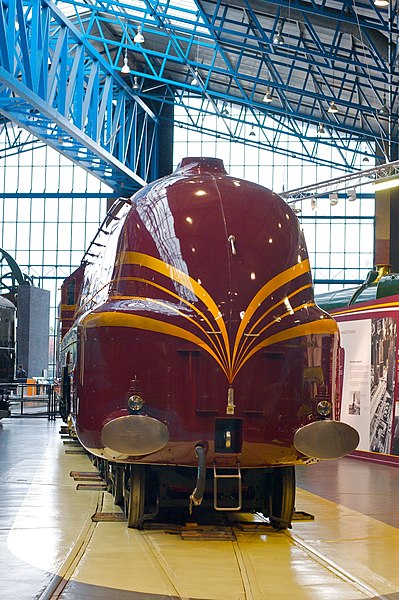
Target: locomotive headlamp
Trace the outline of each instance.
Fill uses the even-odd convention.
[[[136,412],[137,412],[143,407],[144,403],[144,401],[140,395],[133,395],[128,398],[128,407],[131,411]]]
[[[321,400],[317,405],[316,409],[318,414],[321,416],[325,417],[331,414],[332,407],[331,402],[330,402],[326,400]]]

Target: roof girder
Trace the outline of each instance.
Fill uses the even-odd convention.
[[[397,48],[393,41],[399,33],[397,23],[393,16],[397,8],[397,0],[388,12],[376,9],[370,0],[352,5],[345,1],[334,3],[334,9],[326,2],[283,0],[268,2],[258,0],[196,1],[197,9],[184,7],[169,1],[140,0],[130,1],[90,0],[90,2],[70,0],[61,4],[71,6],[70,16],[87,47],[97,49],[98,54],[111,70],[113,86],[126,48],[133,63],[131,77],[139,76],[141,88],[137,98],[160,102],[173,102],[173,93],[180,105],[185,106],[185,91],[203,98],[209,112],[222,117],[219,103],[232,102],[242,107],[247,123],[262,127],[260,144],[274,149],[283,137],[292,136],[302,144],[300,155],[306,160],[318,161],[317,151],[307,149],[303,132],[308,129],[317,146],[322,141],[314,136],[314,126],[324,124],[328,131],[328,143],[341,156],[343,169],[354,168],[355,148],[377,147],[376,160],[385,160],[397,152],[397,114],[398,92],[392,82],[397,70]],[[232,139],[246,139],[235,117],[231,115],[223,120]],[[97,120],[96,135],[102,134],[102,123],[107,112],[107,105],[104,101],[92,124]],[[133,42],[138,23],[142,25],[145,34],[151,41],[141,46]],[[273,45],[273,34],[281,24],[287,42],[283,47]],[[388,118],[379,117],[378,111],[386,95],[392,108]],[[262,100],[266,87],[273,89],[275,100],[272,105],[265,106]],[[340,113],[334,117],[326,111],[332,99],[339,105]],[[195,68],[200,70],[201,84],[198,88],[190,85]],[[164,96],[152,92],[153,86],[164,88]],[[97,82],[98,98],[104,92]],[[270,127],[271,119],[276,130],[272,135]],[[189,127],[199,122],[195,115]],[[116,134],[117,124],[110,134]],[[186,102],[187,114],[191,110]],[[42,5],[52,4],[43,0]]]
[[[155,157],[153,139],[157,132],[157,118],[140,97],[134,94],[112,67],[87,41],[80,31],[49,0],[27,3],[20,0],[9,0],[7,8],[3,3],[0,12],[0,112],[96,176],[119,193],[129,194],[152,178],[150,157]]]
[[[362,136],[368,143],[377,144],[377,160],[384,160],[389,135],[394,141],[397,123],[395,110],[391,111],[389,124],[377,114],[392,76],[385,60],[392,52],[387,49],[388,34],[394,35],[398,25],[391,23],[389,28],[383,12],[373,7],[372,3],[360,3],[361,8],[368,11],[365,16],[348,11],[348,4],[343,2],[340,9],[327,8],[326,3],[280,1],[275,3],[252,0],[235,0],[231,3],[197,1],[198,13],[180,9],[169,2],[135,2],[135,16],[133,20],[127,11],[133,4],[128,2],[111,3],[107,2],[95,3],[97,16],[105,9],[110,29],[122,20],[123,30],[130,41],[126,46],[137,64],[133,74],[165,85],[179,93],[183,90],[206,94],[211,101],[230,101],[274,115],[279,123],[283,115],[292,121],[290,128],[298,140],[302,135],[296,126],[298,120],[310,121],[315,125],[322,123],[330,128],[333,143],[345,153],[347,148],[342,143],[342,134],[348,139],[355,135]],[[145,34],[174,40],[162,51],[162,43],[139,46],[132,41],[138,23],[142,24]],[[290,27],[289,42],[283,47],[274,46],[271,39],[280,21]],[[265,109],[261,97],[268,85],[275,91],[279,101]],[[193,90],[190,82],[194,68],[200,69],[204,86]],[[91,19],[90,39],[105,46],[116,42],[97,36]],[[327,112],[328,105],[333,99],[341,109],[339,116],[330,116]],[[240,68],[245,60],[258,64],[253,75]],[[170,75],[183,66],[184,75],[178,81]],[[250,16],[251,24],[238,19],[236,12]],[[214,78],[220,81],[226,77],[225,90],[219,90]],[[312,85],[306,75],[309,68],[313,68]],[[397,103],[397,93],[394,89],[391,95],[393,104]],[[350,46],[341,44],[345,36],[350,40]],[[296,80],[295,75],[302,74],[302,85]],[[266,74],[262,69],[262,64],[269,68]],[[119,59],[114,52],[115,67]],[[291,30],[294,20],[297,31]],[[319,79],[318,86],[314,82],[315,77]],[[359,92],[363,102],[358,102]]]

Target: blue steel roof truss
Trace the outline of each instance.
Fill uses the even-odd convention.
[[[7,7],[3,4],[0,13],[0,43],[1,53],[0,76],[0,112],[101,179],[118,193],[128,194],[139,188],[157,173],[155,143],[142,143],[156,136],[158,121],[155,115],[114,70],[113,66],[109,64],[62,13],[47,0],[29,3],[10,0]],[[154,154],[148,157],[149,147]]]
[[[173,19],[167,16],[173,4],[149,1],[135,3],[137,12],[131,33],[140,21],[147,36],[152,35],[153,45],[129,46],[136,58],[136,75],[163,84],[176,93],[180,102],[184,102],[184,91],[190,90],[215,102],[222,101],[233,102],[246,107],[249,124],[257,121],[258,112],[267,113],[282,132],[303,140],[303,128],[297,125],[302,121],[326,125],[329,139],[315,140],[315,144],[327,143],[341,152],[344,169],[353,167],[356,152],[352,151],[352,160],[342,154],[351,146],[353,151],[360,135],[363,140],[362,152],[369,153],[376,143],[378,159],[384,160],[389,128],[377,114],[388,84],[386,40],[395,33],[395,23],[387,24],[386,12],[377,10],[371,3],[362,3],[358,12],[349,14],[347,2],[342,4],[341,10],[330,10],[327,5],[281,2],[275,3],[238,1],[233,3],[211,2],[197,2],[197,14],[175,10]],[[289,28],[289,43],[281,47],[273,45],[272,38],[279,24]],[[274,91],[280,102],[265,109],[261,98],[268,84]],[[155,65],[162,55],[162,43],[158,41],[161,36],[175,39],[175,45],[169,44],[162,59],[162,74]],[[194,68],[200,69],[202,88],[193,90],[190,82]],[[333,100],[340,103],[341,111],[340,116],[330,116],[327,112],[328,104]],[[327,37],[325,22],[322,36],[317,28],[326,15],[331,26]],[[304,158],[317,160],[317,152],[308,151],[306,142],[302,149]],[[293,25],[297,15],[289,15],[289,11],[301,8],[302,19]],[[176,66],[183,64],[185,76],[177,77]],[[396,129],[394,109],[391,113],[391,133]],[[132,4],[126,2],[112,7],[113,12]],[[302,86],[294,78],[299,72],[302,76]],[[357,45],[352,42],[356,35],[363,42]],[[172,47],[176,50],[176,42],[183,52],[170,52]],[[102,8],[109,10],[109,3],[102,2]],[[393,90],[392,99],[396,101],[396,94]],[[251,63],[253,75],[248,67]],[[240,18],[235,14],[239,10]]]
[[[377,161],[394,160],[398,153],[398,90],[395,82],[398,75],[398,0],[394,0],[387,10],[376,8],[372,0],[325,0],[279,0],[271,2],[259,0],[141,0],[39,1],[8,0],[2,4],[0,24],[0,111],[61,151],[95,172],[117,190],[128,189],[156,176],[156,137],[163,104],[172,103],[184,109],[187,117],[181,126],[295,156],[302,159],[352,170],[358,163],[358,153],[375,155]],[[203,116],[217,116],[221,128],[215,132]],[[332,158],[320,158],[320,144],[331,146]],[[127,52],[131,74],[122,76],[120,70]],[[146,41],[141,44],[134,41],[139,24]],[[339,108],[338,115],[329,114],[328,107],[333,100]],[[268,88],[274,101],[266,105],[262,99]],[[279,33],[285,37],[282,45],[274,44],[274,36]],[[389,108],[388,116],[378,113],[384,102]],[[248,139],[248,130],[256,128],[257,136]],[[286,142],[296,139],[295,154]],[[325,135],[317,135],[316,127],[325,126]],[[139,83],[139,90],[133,89],[134,77]],[[198,71],[198,84],[191,82]],[[236,107],[226,114],[225,106]]]

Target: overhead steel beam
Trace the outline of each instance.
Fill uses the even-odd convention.
[[[352,168],[354,161],[353,140],[357,147],[359,137],[377,148],[376,160],[386,160],[386,148],[395,146],[397,93],[392,93],[392,110],[388,119],[378,114],[391,73],[385,64],[384,41],[389,30],[384,13],[363,2],[350,9],[345,1],[336,4],[337,8],[330,12],[327,6],[305,1],[295,4],[288,0],[276,2],[248,2],[197,1],[198,11],[185,4],[148,0],[137,3],[124,1],[92,0],[85,15],[79,12],[84,4],[70,0],[68,4],[76,9],[76,22],[82,32],[118,68],[121,50],[126,47],[133,62],[132,76],[140,78],[140,94],[147,96],[146,88],[162,85],[184,105],[185,92],[202,94],[213,104],[217,115],[219,102],[232,102],[252,112],[254,123],[258,124],[258,114],[263,113],[274,119],[277,131],[270,148],[274,149],[273,142],[287,135],[303,144],[300,153],[304,160],[313,160],[313,150],[309,154],[302,132],[307,123],[312,126],[323,124],[330,133],[328,143],[335,147],[343,168]],[[286,44],[280,48],[273,44],[273,35],[280,21],[287,30]],[[266,108],[262,101],[266,86],[271,86],[276,100]],[[142,25],[147,41],[139,46],[133,42],[138,23]],[[339,102],[340,114],[332,116],[326,111],[332,99]],[[203,86],[195,88],[191,83],[194,68],[199,70]],[[295,10],[302,12],[301,29],[295,17]],[[230,134],[233,139],[237,134],[232,127]],[[323,21],[324,8],[329,18]],[[119,30],[119,42],[114,33]]]
[[[339,177],[305,186],[280,193],[280,194],[290,205],[310,198],[315,198],[326,195],[331,192],[336,192],[353,188],[372,183],[376,183],[380,180],[399,175],[399,160],[389,163]]]
[[[255,56],[259,46],[259,33],[252,31],[249,42],[237,29],[242,23],[234,23],[229,32],[230,21],[215,23],[210,16],[205,21],[200,11],[191,11],[182,6],[171,3],[161,4],[150,0],[134,6],[137,14],[133,19],[127,7],[132,5],[126,2],[112,3],[104,1],[95,4],[92,18],[81,18],[77,21],[82,31],[93,43],[102,48],[103,55],[112,58],[116,69],[120,60],[120,50],[126,47],[132,67],[131,82],[135,75],[140,83],[139,94],[156,102],[160,100],[147,92],[149,88],[165,86],[168,100],[174,96],[183,107],[186,91],[205,96],[213,106],[214,114],[219,115],[219,103],[232,101],[244,107],[248,113],[252,112],[252,122],[257,126],[262,120],[257,115],[263,115],[275,120],[276,134],[270,142],[270,149],[275,149],[275,142],[287,135],[300,142],[303,149],[296,152],[306,160],[317,161],[317,152],[309,151],[308,144],[304,143],[302,131],[298,124],[305,117],[298,114],[297,102],[291,106],[286,94],[296,93],[299,99],[307,97],[304,90],[287,85],[285,81],[262,81],[260,67],[256,66],[257,72],[248,74],[246,68],[240,69],[239,60],[250,57],[256,65],[262,65],[267,53],[261,48],[262,62]],[[335,135],[335,123],[330,123],[328,141],[343,157],[342,168],[352,168],[356,156],[346,141],[360,132],[347,119],[343,127],[345,135]],[[267,108],[262,101],[262,90],[268,83],[272,83],[280,96],[280,101]],[[138,22],[142,24],[146,42],[139,46],[133,41]],[[314,126],[329,119],[313,110],[310,122]],[[201,86],[194,87],[191,83],[195,67],[200,71]],[[312,102],[323,99],[323,93],[315,93]],[[233,127],[230,132],[231,139],[237,139],[237,132]],[[194,124],[190,110],[186,110],[190,125]],[[277,74],[281,67],[277,62],[272,71]],[[225,47],[224,35],[228,32],[229,44]],[[119,41],[114,33],[119,29]],[[226,120],[226,126],[230,127],[230,120]],[[107,26],[104,38],[104,21]],[[298,67],[294,63],[291,72]],[[369,139],[375,135],[372,130]],[[321,138],[316,146],[323,143]]]
[[[240,56],[240,38],[248,55],[254,63],[263,61],[267,70],[263,74],[262,90],[267,85],[278,94],[281,102],[269,106],[269,112],[287,113],[287,118],[304,119],[334,127],[335,131],[353,132],[358,131],[359,135],[373,136],[380,150],[377,158],[383,160],[388,139],[395,145],[397,126],[397,89],[392,88],[389,118],[381,117],[379,113],[385,92],[394,73],[398,74],[397,49],[392,40],[398,32],[396,21],[370,7],[367,16],[357,13],[358,5],[350,9],[342,2],[340,10],[329,10],[326,6],[308,2],[295,3],[285,0],[274,3],[246,0],[229,2],[227,13],[223,2],[197,0],[197,4],[212,24],[213,29],[220,38],[220,44],[232,55]],[[273,33],[276,29],[276,22],[284,27],[285,43],[281,46],[273,45]],[[339,115],[332,117],[327,114],[327,109],[332,100],[339,104]],[[320,82],[308,85],[307,75],[311,69]],[[363,100],[358,103],[354,90],[361,90]],[[248,32],[245,15],[253,30]],[[328,18],[323,21],[324,9]],[[358,126],[366,123],[365,130]],[[326,107],[322,111],[320,101]],[[240,80],[246,77],[239,73]],[[361,9],[367,10],[365,3]],[[298,21],[303,26],[298,29]]]
[[[156,175],[156,154],[157,118],[144,101],[138,97],[109,64],[50,0],[28,2],[21,0],[10,0],[0,5],[0,112],[84,168],[119,193],[126,195],[136,190]]]
[[[367,32],[367,37],[379,51],[383,60],[388,60],[387,47],[387,28],[385,20],[381,19],[378,10],[374,8],[375,18],[366,20],[356,15],[357,6],[354,4],[343,14],[342,10],[313,2],[307,3],[303,2],[282,0],[270,2],[261,0],[233,0],[228,4],[232,7],[238,7],[244,9],[249,9],[257,13],[262,13],[275,16],[288,16],[289,10],[289,19],[299,23],[311,23],[315,29],[332,30],[339,20],[341,32],[357,37],[361,36],[362,31]],[[197,4],[201,6],[201,0],[196,0]]]
[[[32,87],[41,99],[49,99],[50,107],[88,136],[91,146],[85,150],[87,139],[73,130],[56,137],[51,128],[39,123],[43,138],[50,133],[52,145],[61,151],[77,140],[79,155],[96,171],[96,162],[107,164],[112,156],[111,173],[116,172],[114,186],[119,186],[124,176],[117,161],[144,181],[155,160],[147,160],[148,149],[156,146],[156,120],[145,108],[148,101],[152,107],[175,102],[186,109],[188,127],[208,130],[187,99],[189,94],[203,100],[208,114],[216,115],[230,139],[246,142],[244,123],[257,128],[259,145],[284,154],[287,138],[296,142],[296,157],[306,161],[321,162],[349,170],[355,168],[359,149],[366,153],[372,148],[378,162],[385,160],[397,152],[397,119],[398,91],[392,83],[398,74],[396,39],[398,24],[387,12],[376,9],[372,3],[364,0],[351,4],[344,0],[338,0],[331,9],[327,2],[317,3],[310,0],[278,0],[274,3],[255,0],[196,0],[197,9],[182,2],[147,0],[133,2],[129,0],[69,0],[61,2],[12,0],[2,5],[4,14],[11,10],[18,16],[17,6],[23,7],[26,30],[14,33],[19,50],[13,54],[1,45],[2,34],[0,29],[0,64],[7,70],[5,61],[14,66],[29,91]],[[36,7],[47,8],[51,25],[48,29],[32,20]],[[128,52],[131,73],[122,79],[119,75],[124,51]],[[278,25],[283,26],[286,42],[282,47],[272,43]],[[139,46],[134,40],[138,24],[142,25],[146,42]],[[386,92],[391,113],[387,116],[378,114]],[[221,113],[225,101],[238,107],[226,118]],[[268,85],[273,93],[273,104],[264,105],[263,96]],[[329,145],[333,151],[330,159],[320,156],[320,145]],[[339,104],[339,115],[330,115],[327,109],[332,99]],[[201,86],[194,86],[191,82],[195,69],[199,70]],[[324,124],[326,135],[317,137],[314,131],[318,124]],[[48,45],[51,64],[46,66],[42,58]],[[138,77],[139,89],[132,93],[133,77]],[[53,10],[57,2],[69,18]],[[16,113],[28,129],[33,123],[23,118]],[[394,0],[390,15],[394,15],[398,0]],[[76,94],[76,87],[82,88],[82,101]],[[8,39],[6,21],[3,38]],[[130,111],[132,99],[136,107]],[[121,97],[113,90],[122,90]],[[64,141],[57,146],[60,136]]]

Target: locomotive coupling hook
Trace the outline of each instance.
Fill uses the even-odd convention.
[[[197,445],[195,448],[195,453],[198,459],[198,463],[197,478],[196,486],[194,490],[190,496],[190,515],[192,512],[192,505],[198,506],[202,503],[205,488],[206,478],[206,455],[207,449],[202,445]]]

